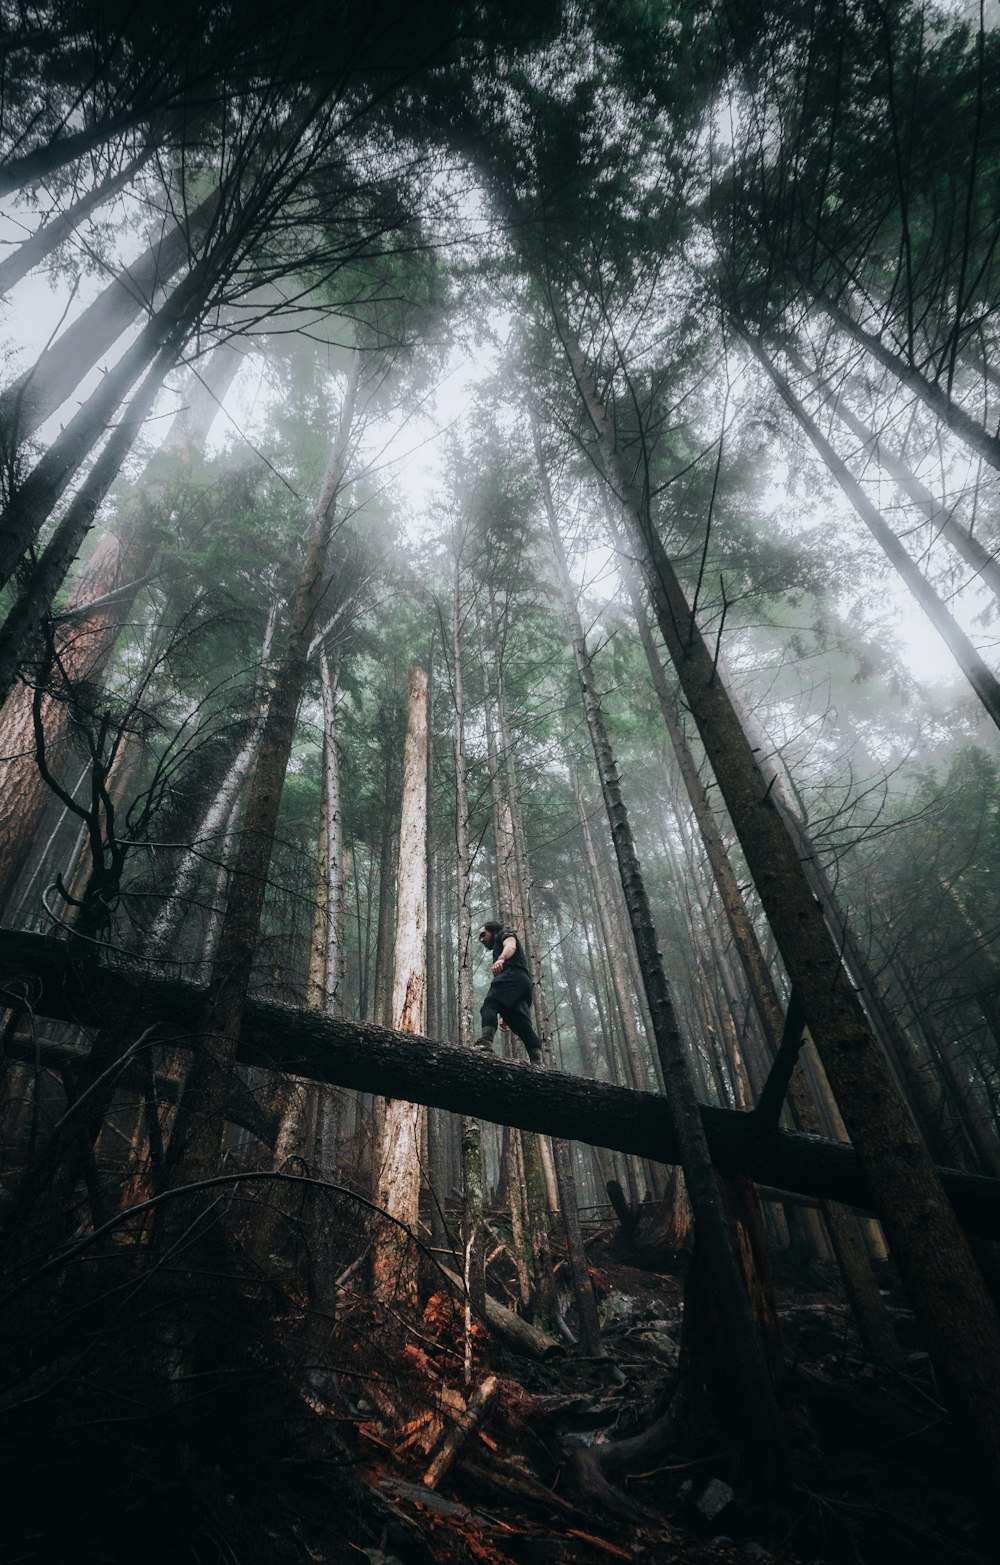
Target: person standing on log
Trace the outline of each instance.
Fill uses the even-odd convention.
[[[530,1062],[535,1065],[543,1064],[541,1042],[533,1027],[530,1015],[532,988],[527,962],[516,932],[498,921],[492,920],[480,926],[478,937],[481,944],[492,953],[492,982],[481,1008],[482,1032],[476,1043],[486,1047],[492,1046],[499,1019],[523,1042]]]

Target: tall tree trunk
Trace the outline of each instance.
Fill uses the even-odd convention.
[[[880,337],[862,327],[845,308],[823,291],[806,285],[817,302],[837,327],[893,375],[906,389],[910,391],[972,450],[994,468],[1000,468],[1000,439],[967,413],[935,382],[929,380],[917,366],[885,346]]]
[[[927,581],[858,482],[795,395],[787,381],[764,352],[758,340],[746,334],[745,340],[844,493],[947,645],[995,724],[1000,728],[1000,683],[947,610],[933,587]]]
[[[474,1034],[471,954],[472,950],[471,867],[465,726],[465,702],[463,668],[461,578],[461,545],[456,535],[451,623],[452,689],[454,712],[454,761],[456,796],[455,834],[456,846],[456,896],[458,1039],[461,1047],[472,1047]],[[474,1117],[464,1116],[462,1126],[463,1224],[462,1232],[464,1279],[471,1304],[481,1322],[485,1320],[486,1300],[485,1272],[484,1181],[480,1123]]]
[[[19,245],[0,265],[0,295],[4,295],[35,267],[39,265],[74,233],[77,228],[99,207],[109,201],[130,183],[151,158],[154,148],[149,144],[143,151],[125,163],[117,173],[109,174],[97,182],[65,210],[42,225]]]
[[[144,372],[164,346],[171,343],[179,348],[204,301],[204,291],[213,270],[205,263],[198,264],[178,286],[62,430],[10,498],[0,518],[0,585],[6,582],[50,516],[59,499],[101,437],[138,376]]]
[[[161,350],[41,554],[22,581],[18,596],[0,630],[0,707],[7,699],[23,663],[39,654],[43,638],[43,620],[50,611],[53,600],[93,524],[97,512],[135,442],[176,357],[178,343],[170,341]]]
[[[761,777],[758,763],[653,524],[647,495],[626,464],[582,351],[560,322],[560,331],[577,387],[596,436],[604,469],[621,502],[635,553],[643,564],[660,628],[717,779],[787,969],[875,1198],[891,1248],[953,1407],[960,1433],[968,1439],[985,1483],[1000,1487],[1000,1323],[921,1139],[878,1048],[807,881],[795,847]]]
[[[383,749],[383,794],[382,827],[379,861],[378,916],[376,939],[373,1016],[382,1025],[390,1025],[392,1009],[393,937],[395,923],[395,899],[396,861],[398,849],[399,781],[397,762],[399,748],[394,738],[395,698],[387,715]]]
[[[217,187],[187,217],[146,249],[140,257],[119,272],[90,306],[45,350],[34,364],[0,394],[0,424],[8,451],[37,430],[68,398],[74,389],[143,311],[155,319],[153,308],[154,299],[192,254],[197,254],[218,209],[221,193]]]
[[[322,790],[319,857],[322,881],[317,898],[317,914],[314,938],[319,954],[313,979],[313,1002],[326,1014],[333,1015],[341,1013],[344,970],[345,911],[344,894],[344,842],[340,771],[340,748],[337,730],[337,708],[339,697],[340,670],[339,659],[332,663],[325,649],[320,649],[319,656],[323,723]]]
[[[133,506],[124,521],[103,537],[68,598],[56,645],[68,688],[80,681],[99,684],[122,624],[128,620],[135,594],[150,568],[159,547],[159,536],[142,525],[144,519]],[[32,718],[33,690],[20,686],[10,693],[0,715],[0,908],[9,909],[15,886],[29,856],[50,795],[37,770]],[[165,446],[190,449],[207,438],[212,420],[241,360],[226,345],[212,354],[201,382],[215,395],[204,400],[199,396],[174,419]],[[71,745],[71,708],[58,689],[53,697],[45,696],[42,716],[50,767],[58,774],[65,765]]]
[[[589,821],[576,775],[571,773],[571,780],[601,936],[608,959],[608,967],[622,1028],[628,1069],[626,1083],[645,1091],[651,1085],[645,1047],[639,1034],[632,1001],[626,982],[627,964],[618,948],[617,929],[612,910],[608,906],[607,892],[592,840]]]
[[[395,1029],[419,1034],[423,1030],[426,988],[426,925],[427,909],[426,860],[428,736],[427,674],[421,668],[412,668],[409,676],[408,715],[403,765],[403,800],[401,817],[394,976],[392,1006]],[[383,1303],[401,1302],[416,1308],[418,1269],[412,1238],[419,1219],[420,1152],[425,1111],[418,1105],[390,1099],[386,1105],[374,1201],[393,1222],[377,1216],[374,1223],[373,1276],[375,1296]]]
[[[324,647],[319,650],[323,723],[322,776],[319,829],[318,882],[313,924],[308,981],[309,1003],[327,1015],[343,1015],[344,997],[346,914],[344,894],[345,876],[345,854],[340,765],[341,756],[337,713],[340,683],[340,657],[332,662]],[[343,1095],[325,1086],[313,1095],[310,1112],[316,1128],[314,1158],[321,1171],[329,1177],[334,1175],[340,1131]]]
[[[103,146],[117,135],[141,123],[146,116],[134,107],[103,120],[98,120],[84,129],[56,137],[27,153],[5,160],[0,168],[0,198],[14,191],[36,183]]]
[[[696,1245],[718,1316],[727,1323],[714,1345],[734,1392],[740,1423],[739,1440],[746,1463],[766,1474],[783,1469],[783,1439],[774,1393],[704,1132],[687,1055],[678,1029],[614,757],[609,742],[567,563],[536,427],[535,436],[540,482],[591,740],[650,1009],[665,1082],[665,1093],[696,1227]]]
[[[668,687],[661,659],[654,645],[632,566],[625,565],[625,578],[657,698],[726,916],[771,1060],[780,1048],[785,1016],[769,966],[756,935],[727,850],[682,727],[675,697]],[[889,1362],[898,1361],[899,1348],[854,1216],[837,1203],[822,1203],[822,1214],[862,1341],[873,1355]],[[796,1070],[786,1090],[795,1125],[814,1136],[822,1133],[821,1119],[805,1078]],[[609,524],[621,560],[626,554],[616,520],[608,509]],[[799,852],[816,856],[802,844]],[[777,803],[781,794],[771,793]]]
[[[174,1182],[180,1184],[211,1178],[218,1170],[225,1102],[228,1097],[248,985],[250,981],[281,795],[291,750],[300,698],[306,679],[316,612],[323,592],[338,495],[345,478],[360,372],[360,354],[355,350],[347,378],[338,429],[318,501],[290,613],[286,645],[275,675],[239,844],[229,878],[229,890],[206,1012],[204,1042],[193,1062],[171,1142],[170,1157]]]
[[[930,490],[917,478],[903,459],[886,444],[879,433],[862,422],[847,404],[842,393],[834,391],[817,372],[810,370],[800,355],[788,345],[783,348],[789,361],[798,372],[808,377],[824,400],[832,405],[838,419],[861,442],[862,448],[871,452],[879,466],[888,474],[930,525],[975,572],[996,598],[1000,601],[1000,560],[986,549],[983,544],[955,520],[952,507],[938,502]]]
[[[169,955],[191,898],[204,873],[206,857],[216,852],[223,875],[227,864],[226,841],[231,836],[233,816],[245,783],[258,754],[268,710],[268,668],[280,601],[276,596],[272,602],[265,629],[250,705],[254,715],[252,726],[207,809],[196,826],[193,844],[182,856],[169,895],[163,903],[151,928],[144,947],[146,954],[153,958],[164,958]]]

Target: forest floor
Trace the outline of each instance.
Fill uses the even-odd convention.
[[[491,1341],[489,1363],[475,1362],[473,1382],[496,1375],[498,1387],[481,1425],[464,1440],[453,1463],[432,1489],[425,1482],[432,1450],[443,1438],[426,1388],[436,1382],[446,1401],[459,1397],[459,1325],[442,1295],[433,1295],[417,1335],[400,1344],[397,1391],[363,1395],[355,1437],[367,1484],[390,1500],[398,1525],[387,1522],[380,1547],[365,1551],[373,1565],[420,1558],[430,1561],[479,1560],[491,1565],[628,1560],[698,1565],[811,1565],[814,1561],[876,1565],[901,1559],[978,1565],[990,1557],[976,1545],[978,1516],[909,1311],[890,1298],[893,1320],[906,1355],[903,1371],[888,1371],[860,1350],[844,1299],[830,1287],[787,1278],[779,1285],[781,1332],[789,1372],[783,1396],[794,1455],[792,1486],[767,1507],[746,1497],[719,1442],[692,1440],[660,1454],[651,1467],[615,1479],[623,1511],[615,1516],[578,1478],[573,1453],[632,1436],[652,1424],[676,1380],[680,1353],[683,1269],[660,1275],[627,1264],[623,1237],[609,1226],[589,1235],[591,1276],[601,1296],[603,1362],[566,1352],[535,1363]],[[357,1331],[363,1304],[342,1311],[343,1328]]]
[[[985,1565],[973,1494],[913,1322],[887,1269],[882,1279],[905,1360],[891,1371],[864,1355],[833,1277],[778,1277],[784,1376],[781,1398],[792,1455],[790,1480],[766,1499],[745,1481],[720,1437],[687,1429],[613,1470],[616,1444],[647,1433],[690,1377],[688,1339],[680,1343],[687,1258],[649,1270],[611,1219],[587,1226],[586,1250],[601,1316],[602,1356],[588,1356],[551,1337],[515,1344],[504,1330],[469,1327],[461,1296],[426,1249],[422,1261],[423,1309],[376,1304],[367,1273],[370,1238],[365,1207],[333,1188],[301,1191],[301,1211],[281,1206],[282,1230],[260,1189],[244,1192],[193,1248],[186,1239],[177,1264],[124,1230],[55,1273],[41,1267],[32,1286],[12,1287],[0,1363],[0,1561],[9,1565],[333,1565],[610,1565],[613,1560],[668,1565]],[[503,1230],[495,1223],[488,1279],[493,1300],[513,1305],[517,1282]],[[571,1322],[567,1263],[555,1252],[557,1289]]]

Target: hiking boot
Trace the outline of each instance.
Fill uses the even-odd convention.
[[[534,1066],[541,1066],[543,1063],[543,1057],[541,1049],[537,1047],[531,1048],[526,1045],[526,1048],[529,1062]]]
[[[496,1029],[490,1027],[484,1026],[480,1036],[474,1040],[474,1046],[477,1046],[492,1050]]]

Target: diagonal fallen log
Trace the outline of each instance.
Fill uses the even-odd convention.
[[[499,1059],[482,1050],[466,1050],[435,1040],[273,1003],[248,1002],[239,1055],[243,1062],[339,1086],[368,1091],[670,1163],[677,1161],[664,1100],[658,1096]],[[37,935],[0,930],[0,1006],[19,1004],[36,1015],[93,1026],[104,1023],[112,1010],[130,1017],[138,1030],[156,1020],[175,1033],[191,1031],[204,1011],[204,990],[165,976],[162,966],[122,961],[116,967],[80,957],[63,942]],[[705,1106],[701,1110],[713,1161],[720,1169],[748,1171],[758,1182],[805,1196],[873,1210],[866,1179],[850,1146],[800,1134],[763,1130],[751,1114]],[[1000,1181],[944,1169],[940,1174],[963,1227],[984,1237],[1000,1238]]]
[[[540,1361],[565,1353],[564,1345],[500,1303],[487,1293],[485,1301],[485,1312],[487,1324],[496,1332],[505,1337],[515,1350],[525,1356]],[[439,1261],[436,1266],[460,1296],[464,1293],[464,1285],[459,1275]]]

